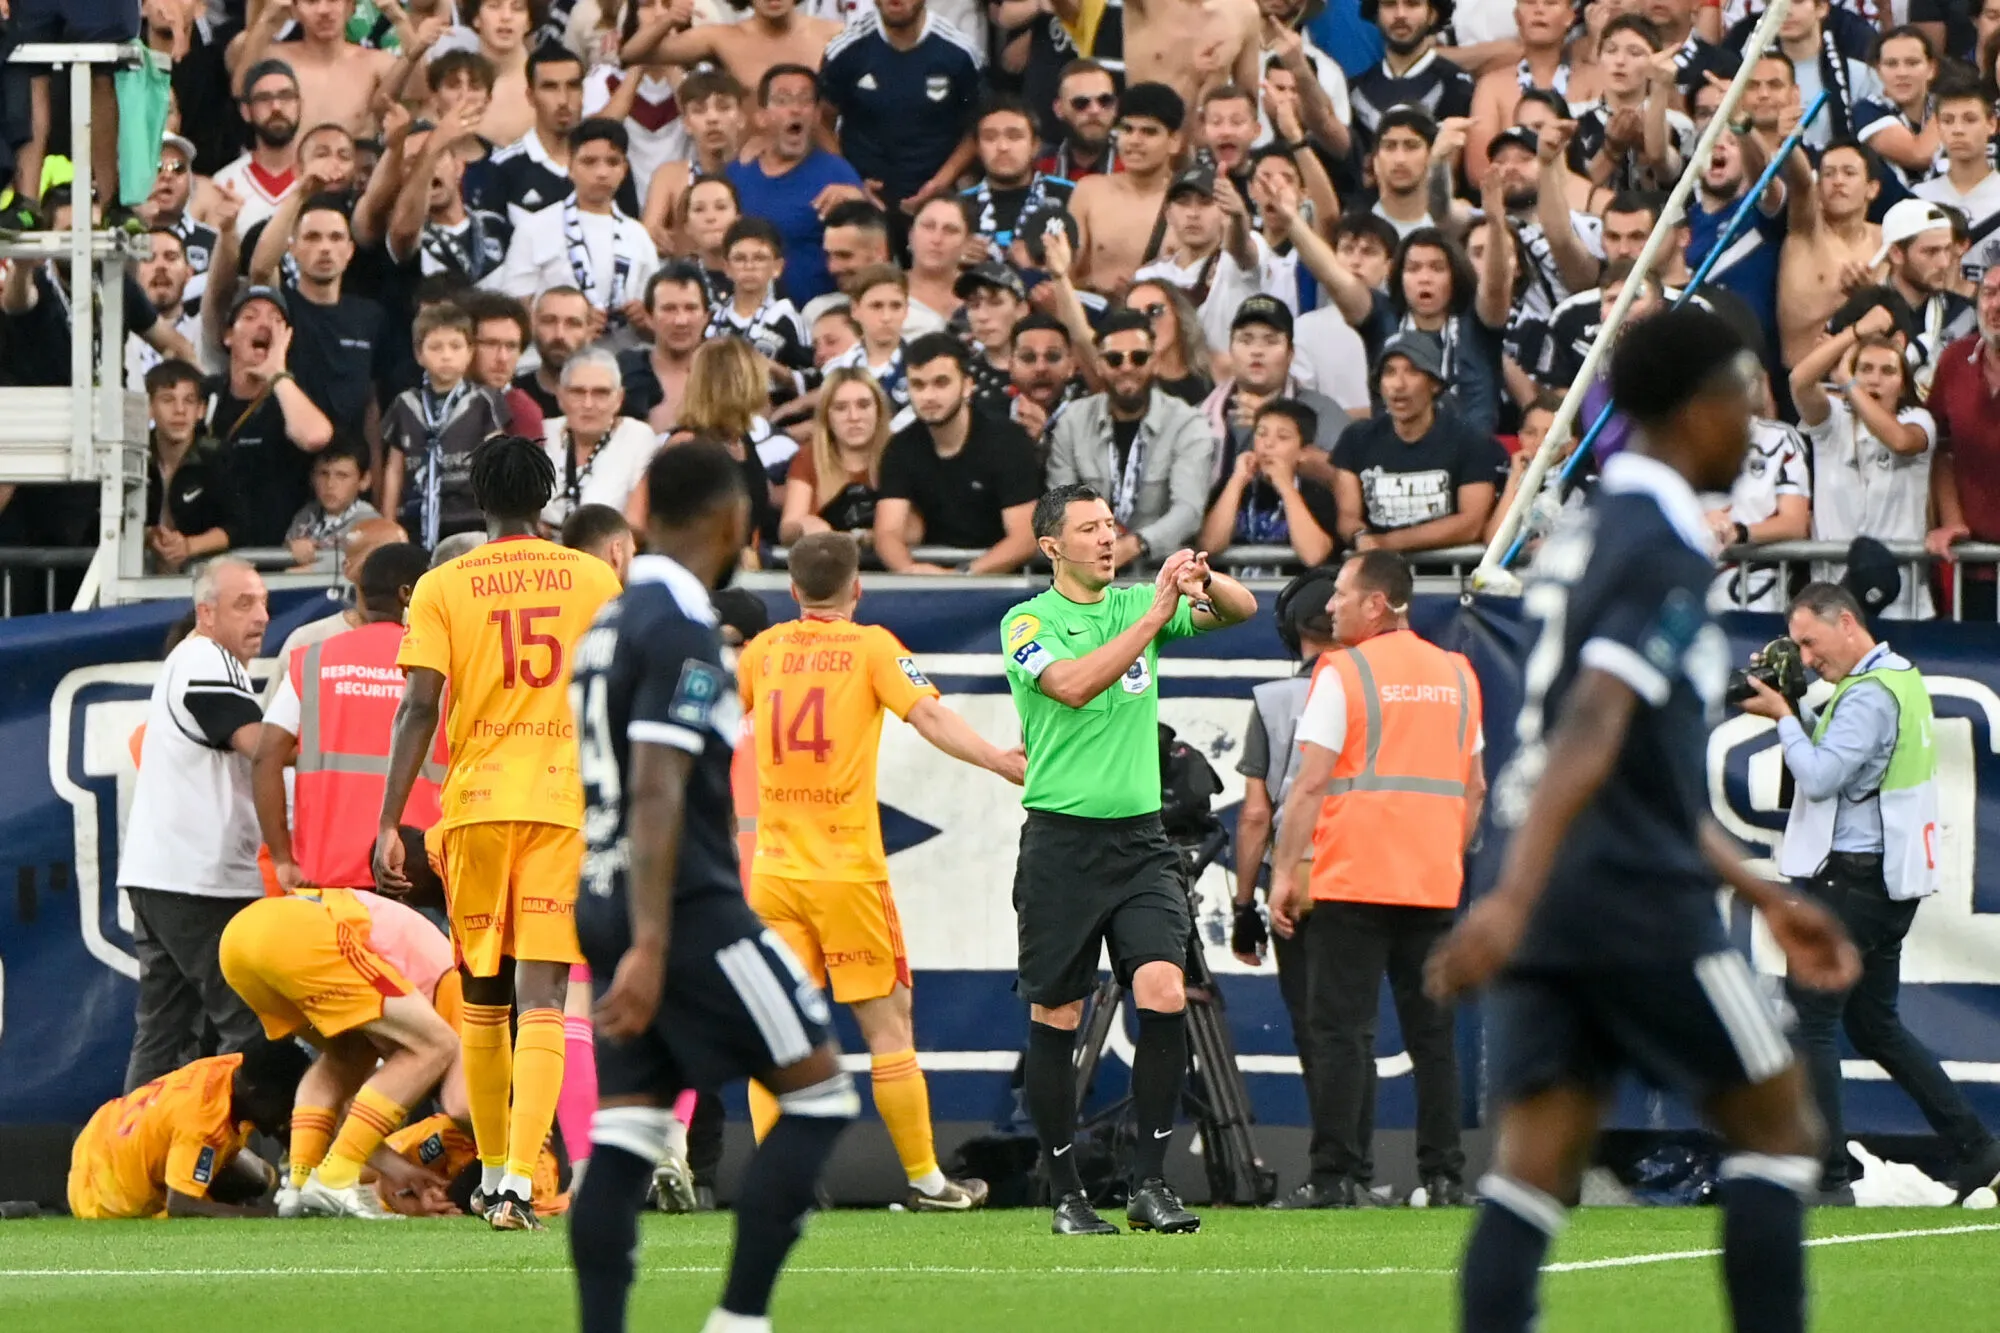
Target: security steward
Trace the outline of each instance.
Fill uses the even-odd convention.
[[[1821,1189],[1835,1193],[1849,1187],[1853,1173],[1842,1128],[1841,1069],[1833,1030],[1841,1023],[1860,1058],[1875,1061],[1912,1100],[1952,1152],[1959,1195],[2000,1180],[2000,1146],[1930,1052],[1905,1027],[1898,1012],[1901,948],[1921,901],[1939,888],[1937,762],[1930,695],[1916,666],[1873,637],[1854,594],[1838,584],[1814,582],[1801,591],[1789,608],[1788,629],[1806,665],[1836,690],[1816,716],[1796,716],[1784,696],[1753,674],[1743,711],[1774,720],[1795,789],[1778,869],[1839,918],[1862,957],[1861,977],[1845,995],[1787,985],[1818,1105],[1827,1130]]]
[[[1302,930],[1271,936],[1255,896],[1260,883],[1265,884],[1276,821],[1298,774],[1300,751],[1295,732],[1308,698],[1313,670],[1323,655],[1337,649],[1328,608],[1338,569],[1317,567],[1300,574],[1279,593],[1274,609],[1277,633],[1301,664],[1291,677],[1256,684],[1237,771],[1246,781],[1234,843],[1237,879],[1232,945],[1234,956],[1248,966],[1261,967],[1268,952],[1273,962],[1301,1065],[1309,1105],[1315,1090],[1308,1037],[1307,968]],[[1372,1106],[1372,1092],[1363,1100]]]
[[[262,739],[253,760],[253,791],[260,827],[282,888],[375,888],[370,862],[388,761],[391,725],[402,691],[402,671],[395,665],[408,601],[429,560],[421,546],[394,542],[372,551],[362,566],[358,586],[361,626],[294,650],[266,712]],[[406,819],[420,831],[439,819],[438,786],[444,770],[443,739],[419,782]],[[284,771],[296,769],[292,819],[288,822]]]
[[[1279,820],[1269,905],[1273,928],[1281,937],[1294,932],[1308,895],[1313,907],[1303,936],[1308,975],[1308,1071],[1318,1086],[1309,1103],[1314,1122],[1310,1177],[1282,1204],[1295,1208],[1367,1206],[1379,989],[1386,970],[1416,1082],[1418,1171],[1431,1206],[1464,1204],[1459,1085],[1452,1010],[1423,993],[1423,967],[1431,948],[1451,929],[1463,882],[1463,853],[1472,840],[1485,792],[1479,687],[1468,660],[1419,638],[1406,622],[1414,583],[1403,557],[1379,549],[1355,555],[1341,567],[1328,609],[1341,648],[1320,658],[1296,733],[1302,752]],[[1309,881],[1299,870],[1309,846],[1312,858]]]

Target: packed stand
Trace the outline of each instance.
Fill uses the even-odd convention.
[[[1438,551],[1491,541],[1615,300],[1637,280],[1629,320],[1691,298],[1737,322],[1765,362],[1768,397],[1742,478],[1707,514],[1718,546],[1739,560],[1772,541],[1923,543],[1943,562],[1956,542],[2000,540],[2000,283],[2000,172],[1993,169],[1999,2],[1976,15],[1916,0],[1904,25],[1871,0],[1795,3],[1768,52],[1745,51],[1759,7],[1678,0],[1476,0],[1445,11],[1433,0],[999,0],[571,0],[144,0],[140,22],[157,77],[102,99],[94,193],[107,220],[151,233],[124,299],[127,386],[150,397],[154,444],[145,547],[154,572],[241,548],[330,571],[355,524],[386,517],[426,546],[479,525],[466,477],[471,448],[495,432],[542,440],[562,482],[544,523],[598,503],[643,520],[640,478],[654,451],[696,437],[721,439],[756,482],[754,561],[814,530],[855,532],[878,567],[909,574],[1010,573],[1036,559],[1029,512],[1044,486],[1081,481],[1110,499],[1127,568],[1193,544],[1260,573],[1320,564],[1347,550]],[[65,264],[14,262],[0,291],[11,383],[65,383],[72,284]],[[63,80],[41,78],[16,133],[11,212],[59,228],[71,218]],[[1630,433],[1599,378],[1526,523],[1526,549]],[[96,540],[95,488],[0,491],[0,543],[80,547]],[[1750,84],[1648,274],[1633,273],[1667,198],[1745,58]],[[1993,615],[1992,565],[1967,565],[1955,608],[1942,570],[1906,563],[1897,611]],[[1726,564],[1714,603],[1770,611],[1815,565]]]

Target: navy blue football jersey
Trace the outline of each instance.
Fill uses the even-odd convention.
[[[900,52],[882,35],[879,17],[872,6],[827,45],[820,74],[823,97],[838,111],[841,154],[862,178],[883,182],[883,197],[893,204],[914,194],[943,166],[970,130],[983,88],[973,42],[950,23],[932,13],[916,46]]]
[[[669,745],[696,757],[686,786],[684,823],[673,890],[675,901],[721,895],[741,897],[729,772],[742,714],[734,678],[722,662],[715,615],[706,587],[685,568],[661,556],[635,559],[625,593],[604,606],[578,647],[570,697],[579,730],[579,769],[586,799],[584,860],[579,895],[580,918],[612,900],[622,905],[627,885],[628,783],[632,742]]]
[[[1539,637],[1525,664],[1517,752],[1494,786],[1493,815],[1503,828],[1518,827],[1546,762],[1546,736],[1560,724],[1569,691],[1583,668],[1606,671],[1627,684],[1640,699],[1611,775],[1571,826],[1515,960],[1518,965],[1588,967],[1679,962],[1713,952],[1728,944],[1714,894],[1719,879],[1700,857],[1697,832],[1708,807],[1706,755],[1708,733],[1719,718],[1729,667],[1727,639],[1707,615],[1706,594],[1715,572],[1703,512],[1694,492],[1677,472],[1648,457],[1626,451],[1607,462],[1594,502],[1560,524],[1537,555],[1523,608],[1539,625]]]

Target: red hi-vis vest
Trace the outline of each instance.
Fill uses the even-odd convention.
[[[1412,632],[1400,629],[1324,655],[1315,671],[1315,687],[1330,673],[1337,675],[1344,692],[1347,717],[1343,743],[1314,828],[1310,886],[1312,899],[1431,908],[1455,908],[1462,890],[1465,800],[1482,711],[1477,681],[1466,658],[1433,645]]]
[[[305,884],[317,887],[373,888],[371,858],[387,775],[393,719],[402,695],[404,674],[396,662],[404,631],[400,623],[370,623],[293,652],[287,668],[301,707],[293,812],[293,855]],[[426,830],[440,819],[439,789],[445,774],[446,753],[441,728],[431,756],[413,787],[403,822]]]

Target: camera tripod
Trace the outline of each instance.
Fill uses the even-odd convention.
[[[1190,1062],[1182,1105],[1199,1134],[1212,1203],[1263,1205],[1276,1195],[1276,1175],[1259,1158],[1252,1130],[1252,1109],[1238,1065],[1221,990],[1206,963],[1197,928],[1190,935],[1185,978]],[[1089,1000],[1075,1073],[1080,1132],[1102,1126],[1116,1127],[1125,1117],[1132,1100],[1129,1095],[1085,1120],[1080,1111],[1101,1063],[1113,1025],[1118,1022],[1126,990],[1113,975],[1100,982]],[[1183,881],[1192,921],[1199,913],[1195,886],[1200,876],[1228,848],[1229,835],[1220,823],[1211,819],[1198,844],[1180,840]]]

